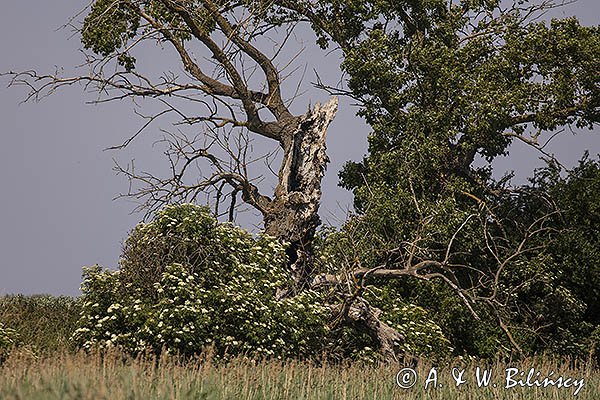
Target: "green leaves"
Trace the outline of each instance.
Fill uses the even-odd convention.
[[[86,16],[83,26],[81,39],[85,48],[93,50],[94,52],[103,56],[107,56],[120,49],[126,45],[129,40],[136,36],[140,23],[140,18],[135,11],[132,10],[132,2],[124,0],[97,0],[92,6],[90,13]]]
[[[477,154],[491,162],[496,156],[505,154],[515,135],[532,135],[539,131],[552,131],[570,123],[590,128],[598,119],[600,95],[600,62],[597,55],[600,51],[600,35],[597,27],[583,27],[573,18],[547,22],[527,23],[526,9],[501,12],[494,1],[478,1],[462,2],[460,6],[449,6],[433,1],[411,5],[399,3],[397,8],[384,2],[376,4],[380,16],[387,24],[376,23],[344,49],[345,57],[342,68],[349,74],[349,86],[363,106],[359,112],[373,128],[369,143],[369,155],[358,168],[347,165],[342,174],[342,184],[350,189],[359,188],[367,182],[372,185],[382,179],[391,185],[398,182],[395,176],[412,176],[415,181],[443,182],[448,176],[475,181],[465,176],[476,172],[473,163]],[[417,27],[420,34],[409,33],[411,24]],[[359,194],[356,198],[357,205],[365,204]],[[484,181],[490,176],[480,169]],[[362,177],[355,174],[356,170],[362,170]]]
[[[493,276],[498,264],[495,252],[516,248],[527,225],[553,211],[545,200],[551,191],[554,201],[564,196],[562,183],[548,184],[531,195],[525,190],[510,195],[505,181],[493,181],[490,166],[474,166],[475,161],[482,158],[491,163],[497,156],[507,154],[509,146],[516,136],[533,140],[571,124],[590,128],[599,121],[600,89],[600,32],[598,27],[584,27],[574,18],[531,23],[527,13],[536,13],[537,2],[525,1],[509,10],[502,9],[498,1],[439,2],[435,1],[368,1],[374,12],[362,21],[366,31],[341,44],[345,57],[342,66],[349,76],[348,85],[362,106],[359,112],[371,126],[368,155],[360,162],[349,162],[340,173],[341,185],[353,191],[357,213],[336,236],[344,248],[337,257],[350,252],[367,269],[386,263],[388,268],[403,268],[410,252],[413,265],[420,260],[443,260],[451,242],[450,263],[462,266],[453,272],[462,288],[470,288],[476,281],[486,285],[485,274]],[[597,304],[592,284],[598,274],[589,265],[595,265],[595,240],[582,239],[596,229],[589,219],[555,237],[551,232],[534,238],[539,249],[510,260],[499,275],[498,293],[507,300],[500,313],[515,325],[524,327],[516,337],[528,352],[566,343],[568,336],[580,345],[588,327],[579,331],[571,326],[584,326],[582,303]],[[484,319],[476,329],[489,339],[488,343],[463,330],[464,322],[474,323],[459,303],[446,308],[438,305],[450,301],[456,294],[413,280],[395,283],[392,291],[388,282],[377,283],[407,301],[440,313],[452,314],[439,323],[457,350],[487,356],[511,347],[501,330],[494,324],[498,316],[484,306],[477,309]],[[535,313],[556,316],[550,328],[535,320]],[[555,269],[569,270],[579,283],[562,280]],[[566,211],[581,203],[574,195],[559,205]],[[543,340],[527,333],[527,327],[535,326],[545,335]],[[470,214],[474,216],[452,238]],[[579,216],[595,214],[589,210],[575,213]],[[566,228],[553,218],[557,231]],[[490,249],[490,239],[500,248]],[[565,353],[577,349],[565,345]]]

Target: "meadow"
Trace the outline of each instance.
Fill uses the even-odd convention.
[[[165,399],[249,399],[371,399],[375,400],[396,399],[583,399],[596,400],[600,398],[600,371],[584,363],[547,357],[510,362],[505,360],[487,363],[457,359],[437,366],[424,361],[416,361],[391,365],[371,365],[356,363],[331,364],[306,361],[255,360],[242,357],[216,362],[209,355],[185,361],[173,356],[131,358],[115,350],[101,354],[78,352],[69,344],[68,333],[74,325],[78,308],[73,299],[63,298],[11,296],[0,299],[0,322],[14,327],[22,333],[19,344],[0,365],[0,400],[36,400]],[[506,372],[507,368],[517,368],[526,375],[520,377],[525,382],[528,371],[533,367],[539,374],[539,382],[551,372],[554,380],[560,376],[583,381],[583,386],[575,397],[576,387],[571,379],[569,388],[555,385],[546,387],[514,386],[507,389]],[[476,376],[476,367],[491,371],[489,384],[478,387]],[[413,376],[398,373],[409,366],[416,372],[416,381]],[[456,378],[465,382],[457,387]],[[403,389],[397,382],[412,387]],[[429,378],[428,388],[423,387]]]
[[[424,389],[424,382],[432,366],[420,363],[415,369],[419,376],[417,384],[409,389],[401,389],[395,381],[400,366],[318,365],[308,362],[255,361],[239,358],[223,364],[202,360],[183,363],[174,358],[164,358],[159,361],[145,358],[131,359],[116,353],[102,355],[96,354],[73,354],[65,353],[38,358],[25,353],[11,356],[0,369],[0,398],[8,400],[27,399],[33,400],[76,399],[159,399],[163,400],[180,399],[270,399],[274,400],[291,399],[409,399],[567,399],[571,398],[595,400],[600,398],[600,373],[580,366],[572,368],[552,362],[536,363],[535,367],[543,372],[553,370],[560,374],[586,380],[583,389],[574,397],[574,388],[504,388],[502,379],[493,379],[498,383],[497,387],[480,388],[472,379],[475,369],[474,365],[467,366],[465,376],[469,381],[457,388],[448,367],[438,371],[438,387]],[[491,366],[493,371],[503,371],[508,365],[497,363]],[[524,361],[516,366],[528,369],[533,364]]]

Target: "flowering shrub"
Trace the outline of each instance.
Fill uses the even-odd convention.
[[[171,206],[158,213],[154,221],[137,226],[126,241],[119,270],[104,270],[98,266],[84,269],[82,310],[78,328],[72,337],[83,348],[117,346],[134,353],[146,350],[175,352],[186,355],[196,354],[207,346],[212,346],[219,355],[245,354],[270,357],[307,356],[321,351],[325,342],[327,309],[322,306],[318,295],[309,291],[292,299],[277,300],[277,292],[292,281],[286,269],[286,256],[283,246],[274,239],[264,236],[253,237],[247,232],[231,225],[218,223],[210,214],[207,208],[187,204],[179,206]]]
[[[14,330],[6,327],[0,322],[0,362],[2,362],[9,354],[13,347],[17,344],[18,336],[17,332]]]
[[[402,344],[402,348],[406,353],[420,356],[426,355],[434,359],[446,357],[450,355],[452,348],[449,341],[444,335],[441,329],[432,319],[429,313],[423,308],[413,304],[407,303],[395,303],[388,310],[384,311],[384,319],[386,323],[400,332],[406,338],[406,342]]]

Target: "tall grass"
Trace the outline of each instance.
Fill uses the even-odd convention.
[[[216,363],[200,359],[193,362],[181,363],[176,358],[148,359],[132,359],[115,352],[104,356],[67,353],[38,359],[16,352],[0,368],[0,399],[54,400],[59,399],[97,400],[102,399],[194,399],[230,399],[234,400],[253,399],[291,400],[314,399],[371,399],[375,400],[396,399],[568,399],[573,398],[573,389],[560,389],[556,387],[505,389],[499,376],[495,381],[499,384],[497,388],[478,388],[471,380],[458,388],[452,383],[451,369],[442,367],[438,373],[440,388],[424,390],[423,385],[432,365],[422,363],[415,366],[419,377],[417,385],[410,389],[402,389],[396,385],[396,375],[401,366],[319,365],[308,362],[296,362],[256,361],[239,358],[227,363]],[[547,361],[534,365],[526,361],[517,366],[524,370],[534,367],[545,374],[552,370],[566,376],[585,379],[585,386],[576,398],[590,400],[600,399],[600,373],[585,367]],[[490,367],[499,373],[509,366],[501,362]],[[464,377],[473,377],[475,365],[468,365]]]

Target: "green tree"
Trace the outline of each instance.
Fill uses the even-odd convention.
[[[330,92],[352,96],[361,106],[359,113],[374,128],[369,137],[369,154],[360,162],[349,162],[340,175],[342,185],[354,192],[357,214],[329,243],[334,260],[344,260],[345,270],[356,277],[368,276],[370,285],[393,285],[399,297],[416,302],[440,316],[438,320],[459,351],[491,356],[501,350],[522,352],[538,350],[534,319],[557,314],[562,328],[579,321],[585,304],[574,294],[575,288],[555,279],[552,248],[569,227],[554,223],[562,207],[572,207],[553,198],[558,195],[547,187],[536,189],[537,201],[509,188],[508,179],[493,180],[491,167],[475,163],[478,158],[490,162],[499,155],[507,155],[510,144],[517,139],[543,151],[546,139],[568,127],[591,128],[599,122],[600,100],[600,29],[581,26],[575,18],[540,20],[541,13],[556,6],[550,2],[523,1],[511,4],[499,1],[430,1],[416,1],[304,2],[294,8],[311,20],[325,47],[329,40],[341,48],[344,56],[343,69],[348,75],[348,89],[321,85]],[[516,210],[535,208],[534,219]],[[593,256],[592,244],[579,259]],[[479,328],[467,331],[466,319]],[[579,257],[563,247],[564,255]],[[584,269],[586,274],[597,276],[593,270]],[[445,285],[431,284],[431,280],[442,281]]]
[[[303,18],[294,7],[282,3],[254,1],[96,0],[91,5],[79,30],[89,68],[89,75],[69,77],[28,72],[12,74],[12,84],[25,84],[30,90],[28,99],[38,99],[65,86],[83,84],[86,89],[97,91],[100,102],[148,98],[157,100],[164,110],[148,117],[148,124],[167,114],[174,116],[178,131],[183,126],[190,126],[190,136],[171,133],[167,134],[169,166],[167,178],[137,172],[133,167],[119,170],[133,181],[131,196],[143,199],[150,214],[170,203],[194,202],[201,193],[211,192],[215,197],[215,214],[219,214],[224,200],[230,200],[228,213],[231,219],[238,197],[262,214],[265,233],[276,238],[286,246],[286,264],[294,278],[278,296],[279,301],[297,297],[316,287],[326,291],[332,286],[316,274],[313,244],[320,221],[318,214],[321,196],[321,181],[328,161],[325,144],[326,131],[336,112],[337,102],[335,98],[324,105],[316,105],[302,115],[291,114],[289,103],[295,93],[285,96],[282,85],[284,64],[277,60],[295,25]],[[341,332],[349,325],[367,335],[387,357],[395,357],[405,337],[380,318],[383,312],[362,299],[347,301],[334,294],[328,305],[335,317],[334,331]],[[259,187],[260,178],[249,173],[249,165],[257,160],[251,153],[250,143],[254,138],[269,140],[281,150],[281,163],[275,188]],[[146,44],[176,66],[157,77],[143,67],[155,60],[140,59],[137,49]],[[260,39],[266,35],[281,39],[281,46],[264,45]],[[109,275],[89,274],[88,283],[109,279]],[[159,275],[167,263],[153,265]],[[134,140],[138,132],[123,143],[122,148]],[[172,72],[183,68],[184,74]]]

